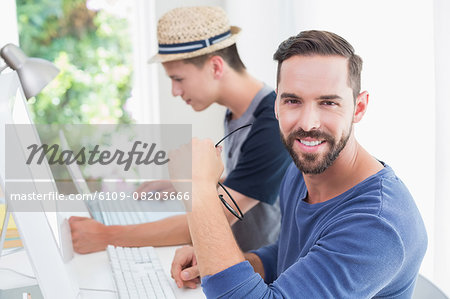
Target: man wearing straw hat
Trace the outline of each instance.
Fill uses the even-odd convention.
[[[279,205],[277,201],[279,185],[286,169],[291,160],[281,141],[277,122],[273,110],[276,95],[272,89],[250,75],[247,71],[238,54],[235,42],[241,28],[230,26],[225,12],[220,7],[185,7],[173,9],[162,16],[158,23],[158,31],[159,53],[152,58],[150,62],[161,62],[172,83],[172,92],[174,96],[179,96],[196,111],[203,111],[215,102],[228,108],[225,117],[225,135],[247,124],[253,124],[234,133],[225,140],[227,176],[222,183],[245,215],[243,221],[239,221],[228,211],[224,210],[241,249],[245,251],[258,248],[275,241],[278,235],[280,223]],[[77,252],[84,253],[102,250],[109,244],[120,246],[161,246],[191,243],[186,216],[181,215],[150,223],[125,226],[106,226],[91,219],[75,217],[70,219],[74,248]],[[140,187],[136,192],[163,190],[167,187],[163,182],[150,182]]]

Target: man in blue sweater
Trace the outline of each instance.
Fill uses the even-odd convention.
[[[235,242],[219,203],[215,198],[215,184],[223,169],[219,153],[211,141],[193,140],[193,195],[192,212],[187,216],[194,247],[185,247],[177,251],[172,268],[172,275],[177,282],[190,286],[197,275],[202,276],[202,286],[207,297],[262,298],[410,298],[427,244],[427,237],[423,222],[412,197],[405,186],[388,165],[376,159],[363,149],[354,136],[353,125],[361,120],[367,109],[369,94],[365,91],[360,93],[360,77],[362,61],[348,42],[338,35],[323,31],[305,31],[284,41],[279,47],[273,58],[278,61],[276,112],[282,138],[294,161],[288,169],[281,186],[280,201],[282,216],[281,232],[277,242],[244,255]],[[172,169],[176,168],[176,154]]]

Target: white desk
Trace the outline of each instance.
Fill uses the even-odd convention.
[[[80,288],[112,290],[116,290],[106,251],[83,255],[76,254],[70,265],[78,282]],[[164,247],[155,248],[166,273],[169,278],[171,286],[177,298],[185,298],[190,299],[205,298],[200,286],[196,289],[178,289],[174,281],[170,277],[170,268],[175,250],[178,246]],[[9,268],[34,277],[34,274],[25,251],[22,251],[5,256],[0,259],[0,268]],[[9,271],[0,270],[0,288],[7,289],[36,284],[35,280],[14,273]],[[89,291],[82,290],[83,298],[106,298],[110,299],[114,298],[118,298],[117,294],[111,292]]]

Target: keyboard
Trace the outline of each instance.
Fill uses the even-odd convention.
[[[108,209],[103,206],[110,204],[108,201],[95,201],[89,202],[88,207],[90,213],[94,219],[106,225],[127,225],[144,223],[156,221],[168,217],[176,215],[184,214],[184,212],[150,212],[146,206],[146,202],[131,200],[124,200],[110,205]]]
[[[153,247],[115,247],[109,244],[107,251],[111,265],[114,278],[119,296],[119,298],[124,299],[167,298],[175,298],[174,294],[167,277],[164,272],[158,257]]]

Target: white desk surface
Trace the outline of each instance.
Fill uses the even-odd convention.
[[[69,263],[77,280],[80,288],[115,290],[115,286],[106,251],[83,255],[76,254],[72,261]],[[168,278],[171,286],[177,298],[185,298],[190,299],[205,298],[200,286],[196,289],[179,289],[172,278],[170,278],[170,268],[174,253],[178,246],[172,246],[170,247],[157,247],[155,248]],[[0,268],[9,268],[34,277],[34,274],[25,251],[23,250],[18,252],[4,256],[0,258]],[[19,275],[10,271],[0,270],[0,288],[7,289],[36,284],[36,280]],[[110,292],[88,291],[82,289],[82,298],[118,298],[117,294]]]

